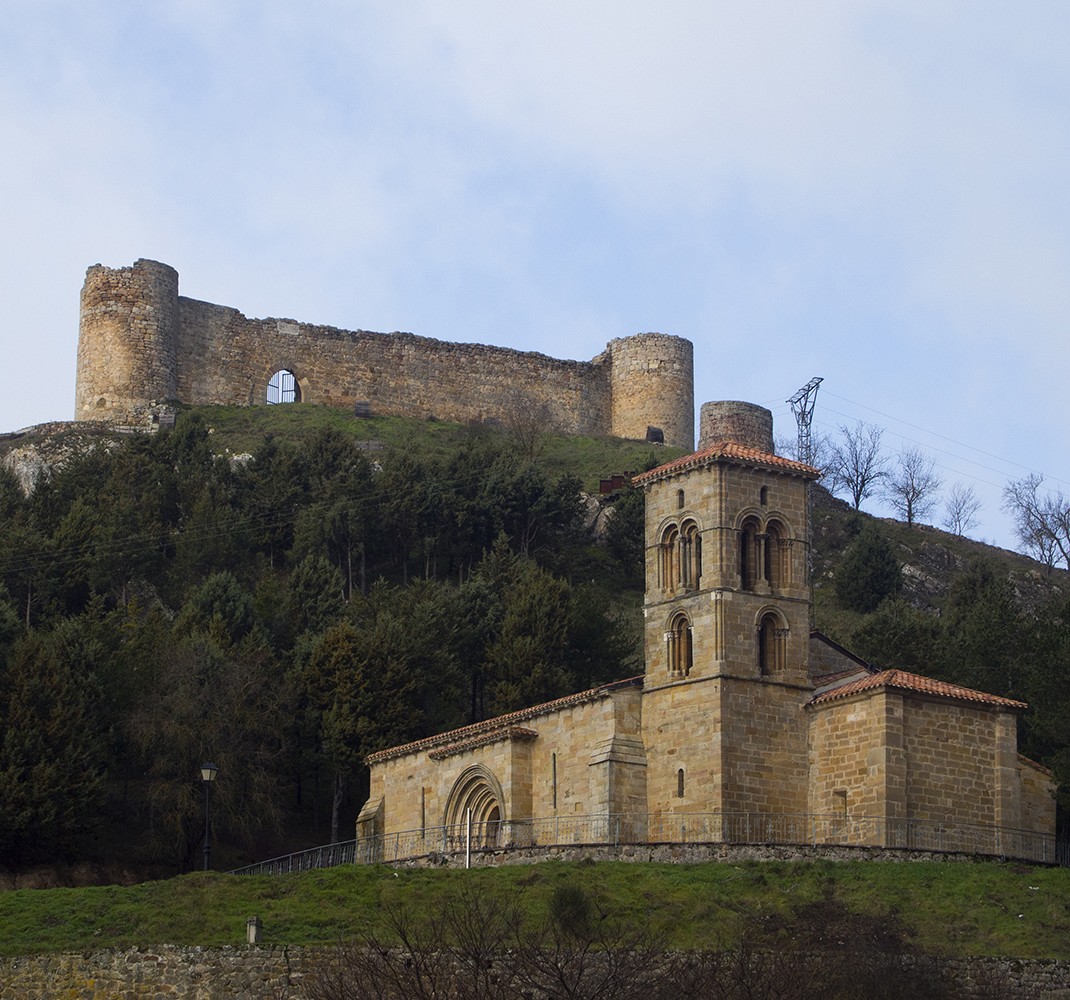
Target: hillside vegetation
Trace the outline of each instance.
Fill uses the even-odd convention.
[[[250,877],[197,874],[142,885],[17,891],[0,894],[0,954],[13,955],[165,943],[209,946],[241,943],[247,918],[255,913],[262,919],[265,945],[331,944],[371,933],[396,943],[390,917],[399,907],[415,915],[442,914],[466,894],[516,906],[529,926],[543,917],[562,888],[584,894],[600,918],[647,932],[666,947],[688,949],[735,948],[744,934],[772,943],[787,931],[797,947],[808,932],[826,948],[848,939],[853,957],[878,944],[874,936],[895,937],[924,953],[943,956],[984,955],[1070,959],[1070,871],[1001,864],[764,862],[687,865],[549,862],[492,869],[395,871],[379,866],[350,866],[286,876]]]
[[[651,467],[680,453],[636,442],[557,437],[523,420],[492,428],[387,418],[355,419],[335,410],[301,404],[287,407],[207,408],[182,413],[173,430],[149,436],[55,429],[45,438],[13,437],[2,443],[23,468],[43,469],[29,498],[9,472],[0,479],[0,705],[0,856],[10,868],[121,859],[133,872],[177,872],[196,864],[204,827],[199,765],[209,759],[221,768],[212,793],[217,868],[349,836],[366,787],[361,758],[372,751],[641,671],[642,493],[622,488],[608,518],[597,497],[598,479]],[[904,667],[1032,703],[1020,733],[1023,752],[1070,775],[1070,610],[1063,572],[944,533],[855,514],[816,488],[814,527],[817,627],[878,665]]]

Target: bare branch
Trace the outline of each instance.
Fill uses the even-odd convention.
[[[1014,518],[1016,532],[1025,552],[1051,568],[1060,560],[1070,570],[1070,504],[1060,491],[1041,493],[1043,476],[1034,473],[1019,480],[1009,482],[1003,492],[1002,508]]]
[[[853,429],[846,426],[840,426],[842,442],[832,445],[827,473],[828,485],[832,493],[842,493],[848,496],[856,510],[860,509],[861,502],[874,493],[888,474],[886,468],[887,460],[881,451],[882,428],[860,422]]]
[[[811,439],[811,456],[809,464],[816,468],[824,474],[830,469],[836,448],[828,435],[812,434]],[[775,441],[776,454],[801,462],[797,437],[779,438]]]
[[[935,464],[916,445],[901,450],[897,459],[897,468],[886,476],[884,494],[891,507],[906,520],[908,525],[913,525],[916,519],[927,517],[937,504],[937,493],[941,485],[941,481],[935,470]]]
[[[977,527],[980,522],[977,515],[982,505],[972,488],[957,482],[952,488],[945,505],[945,515],[943,524],[947,530],[962,537],[969,531]]]
[[[518,389],[513,394],[501,419],[501,423],[514,443],[519,454],[528,461],[535,461],[541,454],[545,446],[545,437],[555,429],[554,417],[549,405]]]

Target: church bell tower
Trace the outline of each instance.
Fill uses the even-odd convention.
[[[805,812],[805,727],[799,726],[799,713],[810,692],[808,662],[810,616],[808,486],[819,475],[812,467],[775,455],[771,414],[767,409],[743,402],[714,402],[702,406],[699,451],[636,477],[646,494],[646,545],[644,738],[648,751],[649,804],[671,813],[708,809],[732,811],[782,809]]]

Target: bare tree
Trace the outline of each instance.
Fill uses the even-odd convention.
[[[809,463],[823,473],[830,469],[835,448],[829,436],[815,433],[811,437],[811,455]],[[777,454],[801,462],[797,437],[790,438],[778,438],[775,443]]]
[[[840,426],[841,441],[832,445],[826,473],[830,490],[835,494],[847,494],[856,510],[860,508],[861,502],[874,493],[887,476],[887,460],[881,449],[882,428],[860,422],[853,429],[846,426]]]
[[[524,918],[516,901],[469,882],[440,908],[422,908],[413,899],[403,906],[386,894],[382,932],[367,932],[356,941],[323,958],[302,981],[303,994],[313,1000],[583,1000],[834,1000],[858,997],[886,1000],[908,995],[919,1000],[941,1000],[951,992],[939,964],[909,944],[905,927],[895,914],[854,913],[834,897],[797,905],[788,913],[745,914],[737,929],[721,928],[709,942],[713,950],[681,951],[669,948],[664,933],[641,915],[609,912],[574,881],[555,887],[545,919]]]
[[[1002,506],[1014,519],[1016,532],[1025,552],[1051,568],[1060,560],[1070,570],[1070,503],[1060,491],[1042,493],[1043,476],[1034,473],[1016,481],[1012,481],[1004,488]]]
[[[501,422],[520,455],[529,462],[534,461],[541,455],[546,443],[546,436],[555,429],[554,417],[549,405],[518,389],[513,393],[501,418]]]
[[[884,482],[884,495],[891,507],[906,520],[908,525],[913,525],[916,519],[927,517],[936,506],[941,482],[932,459],[927,457],[919,447],[911,446],[899,451],[896,468],[888,474]]]
[[[973,488],[957,482],[952,488],[945,505],[945,515],[943,524],[948,531],[960,536],[977,527],[980,522],[977,515],[982,505]]]

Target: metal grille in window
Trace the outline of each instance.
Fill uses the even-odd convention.
[[[267,385],[267,404],[290,403],[299,401],[300,395],[295,376],[289,370],[280,370],[274,374]]]

